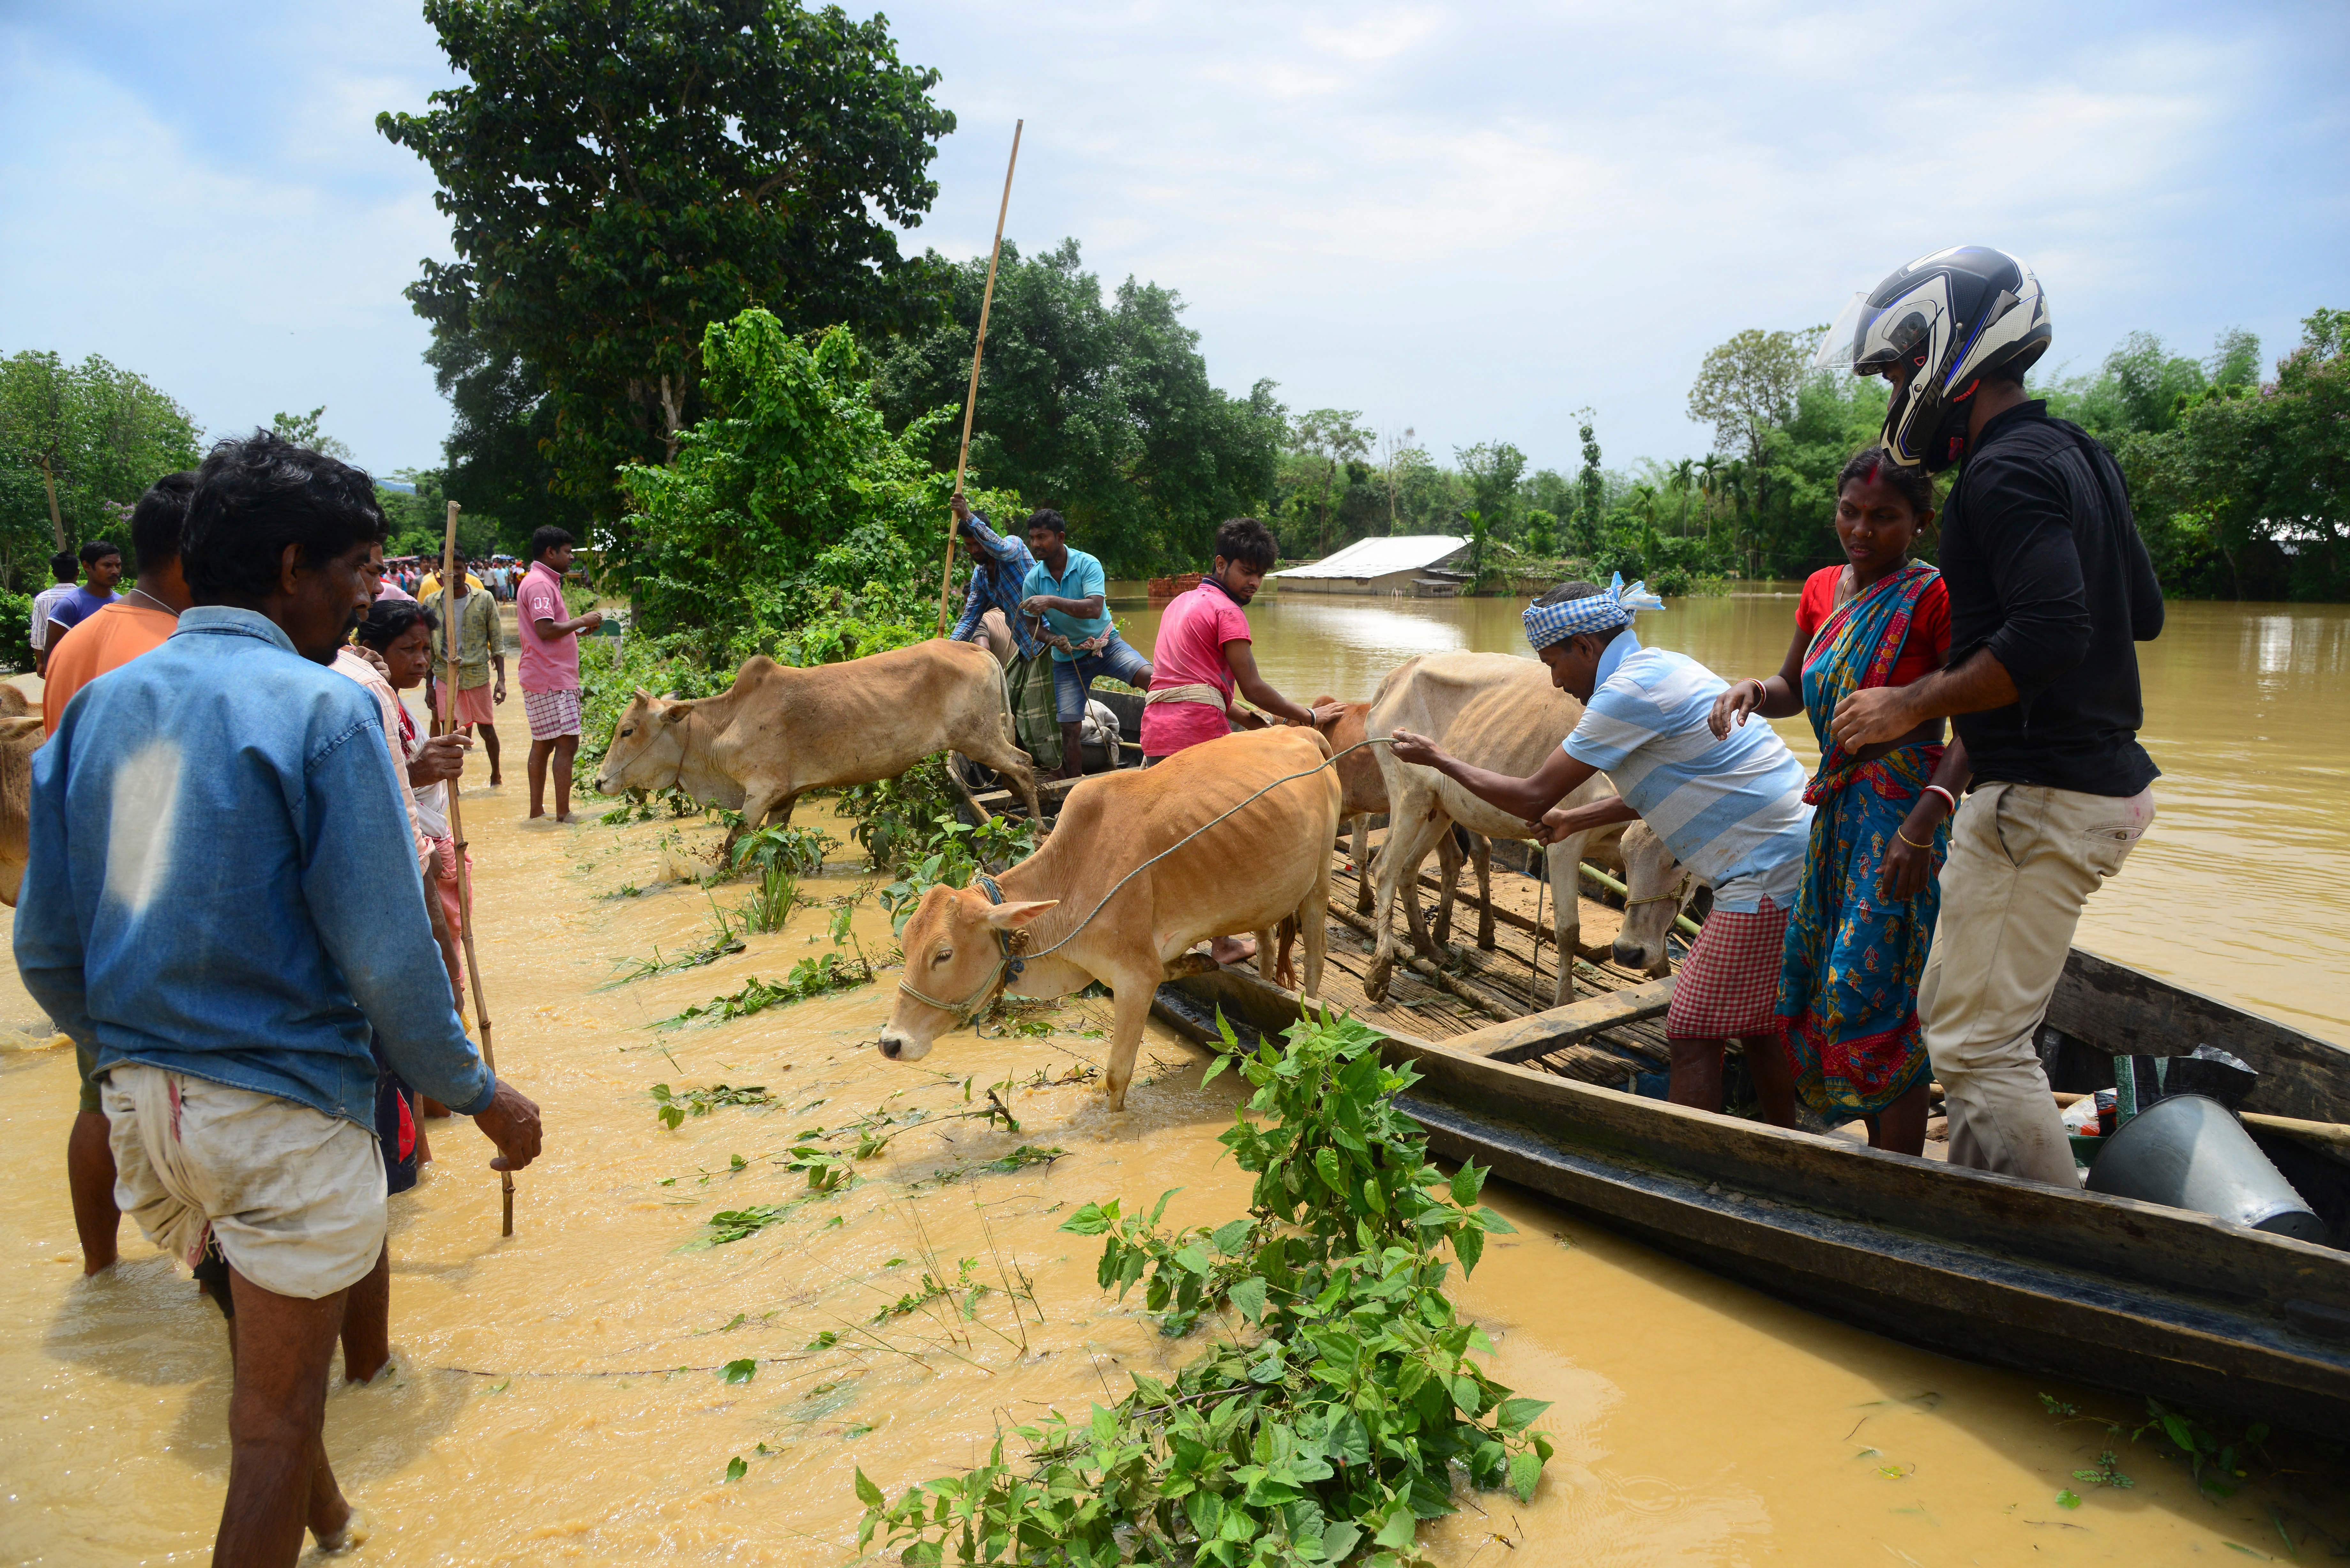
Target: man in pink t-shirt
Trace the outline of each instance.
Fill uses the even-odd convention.
[[[1276,558],[1276,544],[1270,531],[1256,518],[1227,520],[1218,530],[1212,568],[1198,586],[1168,604],[1158,630],[1140,734],[1146,767],[1180,750],[1228,735],[1234,722],[1245,728],[1262,728],[1264,721],[1253,714],[1229,715],[1235,689],[1259,708],[1295,724],[1313,726],[1315,712],[1284,697],[1259,674],[1253,659],[1252,633],[1243,608],[1255,595]],[[1238,963],[1254,955],[1254,943],[1245,938],[1217,937],[1211,952],[1218,963]]]
[[[546,525],[536,530],[532,539],[532,566],[516,589],[520,685],[533,742],[527,757],[531,818],[543,816],[549,760],[554,765],[556,821],[570,822],[569,798],[573,761],[579,741],[580,722],[578,634],[599,628],[603,618],[596,610],[576,618],[570,617],[559,586],[572,561],[573,537],[560,527]]]

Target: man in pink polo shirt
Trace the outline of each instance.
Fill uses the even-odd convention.
[[[603,621],[599,611],[571,618],[559,585],[572,562],[574,537],[559,526],[544,525],[533,533],[532,565],[517,588],[520,684],[532,740],[527,760],[531,819],[543,816],[549,760],[554,765],[556,821],[570,822],[569,798],[573,763],[579,741],[580,722],[578,633],[595,630]]]
[[[1284,698],[1260,675],[1253,660],[1252,631],[1243,611],[1276,559],[1276,541],[1264,524],[1253,517],[1225,521],[1217,533],[1211,570],[1196,587],[1174,598],[1163,612],[1156,640],[1140,734],[1146,767],[1179,751],[1228,735],[1235,722],[1247,728],[1262,728],[1264,721],[1251,713],[1228,718],[1235,689],[1259,708],[1295,724],[1314,725],[1315,711]],[[1238,963],[1254,955],[1253,940],[1228,936],[1216,938],[1211,951],[1217,963]]]

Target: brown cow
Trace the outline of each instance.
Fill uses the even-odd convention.
[[[743,820],[726,843],[771,818],[787,824],[795,800],[806,790],[892,778],[941,749],[951,749],[1007,776],[1021,794],[1033,821],[1042,820],[1034,769],[1014,742],[999,667],[984,647],[933,639],[914,646],[839,663],[804,669],[784,667],[763,656],[745,660],[725,693],[691,701],[658,698],[640,689],[619,719],[596,784],[600,793],[680,788],[702,802],[738,809]]]
[[[33,755],[46,740],[43,720],[38,716],[0,717],[0,902],[12,908],[16,906],[28,856],[28,821],[30,778]]]
[[[912,1062],[927,1054],[937,1036],[983,1010],[1002,990],[1030,997],[1059,997],[1098,979],[1115,993],[1112,1046],[1106,1084],[1110,1108],[1122,1109],[1151,1002],[1171,962],[1200,940],[1240,930],[1259,932],[1259,972],[1271,973],[1275,928],[1294,916],[1305,934],[1305,993],[1318,994],[1326,941],[1326,906],[1341,789],[1320,736],[1299,726],[1240,732],[1179,751],[1149,769],[1094,775],[1068,794],[1055,831],[1041,849],[995,879],[1000,903],[983,888],[934,887],[925,894],[901,937],[907,971],[879,1048],[888,1058]]]
[[[1544,665],[1511,655],[1456,652],[1416,657],[1384,680],[1367,722],[1371,735],[1388,735],[1400,728],[1432,736],[1450,752],[1478,766],[1519,778],[1535,772],[1574,728],[1583,711],[1581,702],[1555,688]],[[1454,823],[1490,837],[1531,838],[1530,825],[1484,802],[1432,769],[1402,763],[1385,746],[1375,748],[1390,799],[1389,828],[1377,878],[1378,946],[1364,988],[1373,1001],[1384,1001],[1397,948],[1389,919],[1399,891],[1418,877],[1420,862]],[[1581,951],[1577,867],[1586,835],[1554,844],[1546,853],[1559,953]],[[1611,794],[1606,776],[1596,774],[1559,804],[1581,806]],[[1560,964],[1554,1000],[1562,1004],[1574,999],[1573,964]]]

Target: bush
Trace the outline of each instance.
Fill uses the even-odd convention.
[[[0,665],[13,671],[28,672],[36,667],[36,659],[29,640],[33,597],[0,589]]]

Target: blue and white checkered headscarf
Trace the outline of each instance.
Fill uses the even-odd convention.
[[[1614,575],[1610,586],[1599,593],[1551,605],[1531,604],[1523,612],[1523,623],[1530,644],[1536,651],[1574,635],[1607,632],[1629,624],[1638,611],[1664,608],[1662,600],[1646,590],[1644,581],[1627,587],[1619,573]]]

